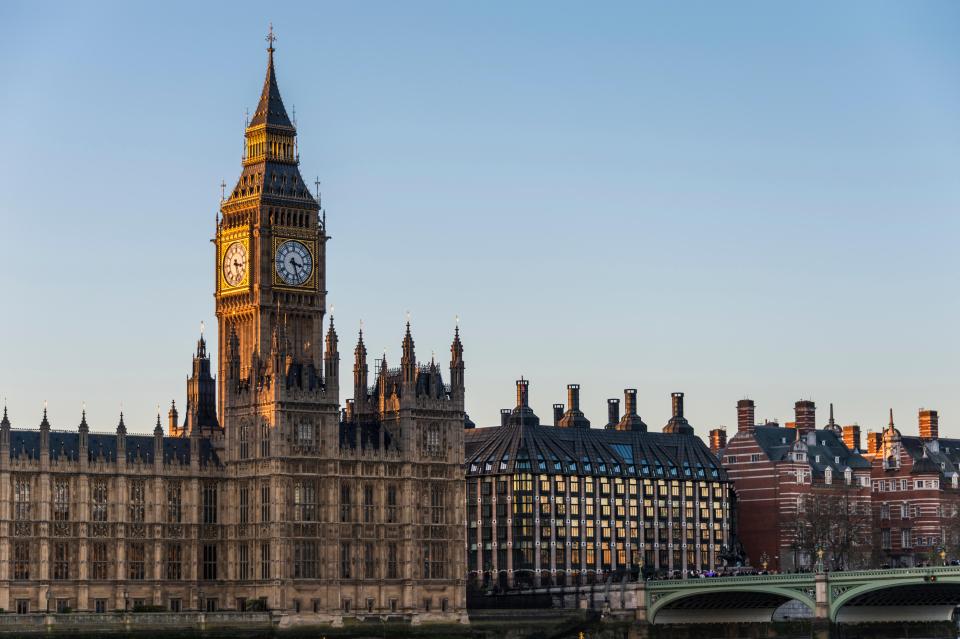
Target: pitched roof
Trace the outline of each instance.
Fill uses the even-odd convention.
[[[51,431],[49,437],[49,452],[51,460],[79,461],[79,432]],[[15,459],[21,456],[36,460],[40,458],[40,432],[36,430],[11,430],[10,441],[10,457]],[[104,433],[91,433],[88,437],[88,461],[96,461],[102,457],[105,462],[115,462],[117,455],[117,435]],[[155,455],[153,435],[126,435],[126,453],[128,463],[135,463],[138,459],[145,464],[153,464]],[[190,463],[191,438],[169,437],[163,437],[163,458],[165,463],[176,461],[186,464]],[[202,438],[198,440],[200,447],[200,461],[202,467],[211,464],[219,467],[221,463],[210,441]]]
[[[807,461],[814,473],[820,476],[828,467],[834,472],[843,473],[847,467],[854,469],[870,469],[870,462],[855,451],[851,451],[844,443],[841,435],[831,429],[809,431],[814,437],[811,444],[808,439],[804,441],[807,449]],[[783,461],[797,440],[798,432],[795,428],[762,425],[754,427],[754,435],[757,443],[771,461]]]

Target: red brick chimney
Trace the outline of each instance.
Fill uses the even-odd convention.
[[[921,439],[925,441],[929,441],[938,439],[938,411],[922,409],[919,412],[919,434]]]
[[[726,446],[726,432],[725,428],[715,428],[710,431],[710,449],[715,453],[717,453]]]
[[[749,399],[742,399],[737,402],[737,418],[738,432],[743,431],[753,431],[755,424],[755,408],[754,401]]]
[[[877,454],[880,452],[882,445],[882,433],[870,431],[866,434],[867,440],[867,454]]]
[[[860,450],[861,443],[860,430],[859,425],[847,425],[842,427],[842,435],[844,444],[851,450]]]
[[[816,430],[815,411],[815,405],[813,401],[807,400],[800,400],[795,403],[795,420],[797,430],[801,433],[805,433]]]

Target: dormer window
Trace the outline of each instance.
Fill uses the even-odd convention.
[[[832,484],[832,469],[828,468],[824,470],[824,480],[825,484]]]
[[[816,463],[820,463],[821,460],[820,455],[816,455],[815,457],[815,461]]]
[[[834,459],[836,464],[839,464],[840,462],[840,457],[836,455]]]

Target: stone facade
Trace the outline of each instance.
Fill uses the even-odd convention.
[[[451,347],[450,384],[446,384],[437,363],[418,364],[408,321],[398,369],[379,359],[370,385],[362,331],[355,351],[353,395],[341,411],[338,339],[332,316],[324,333],[326,215],[300,176],[295,127],[286,114],[276,81],[271,36],[267,73],[258,108],[247,126],[242,175],[222,201],[215,232],[215,294],[218,323],[218,376],[213,378],[203,336],[197,344],[182,423],[172,404],[166,437],[158,416],[154,436],[127,435],[122,415],[115,434],[90,434],[85,418],[70,432],[52,431],[45,412],[39,430],[12,429],[5,410],[0,432],[0,608],[22,612],[63,608],[95,612],[149,605],[171,610],[243,610],[265,606],[298,620],[340,623],[346,617],[464,620],[464,360],[458,329]]]

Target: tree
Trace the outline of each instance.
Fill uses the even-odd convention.
[[[844,570],[863,566],[869,561],[872,543],[872,516],[868,504],[858,499],[856,487],[845,485],[815,487],[813,492],[799,499],[796,517],[789,525],[793,534],[793,548],[799,555],[797,564],[806,564],[809,568],[816,562],[817,550],[823,549],[824,567],[833,570]]]

